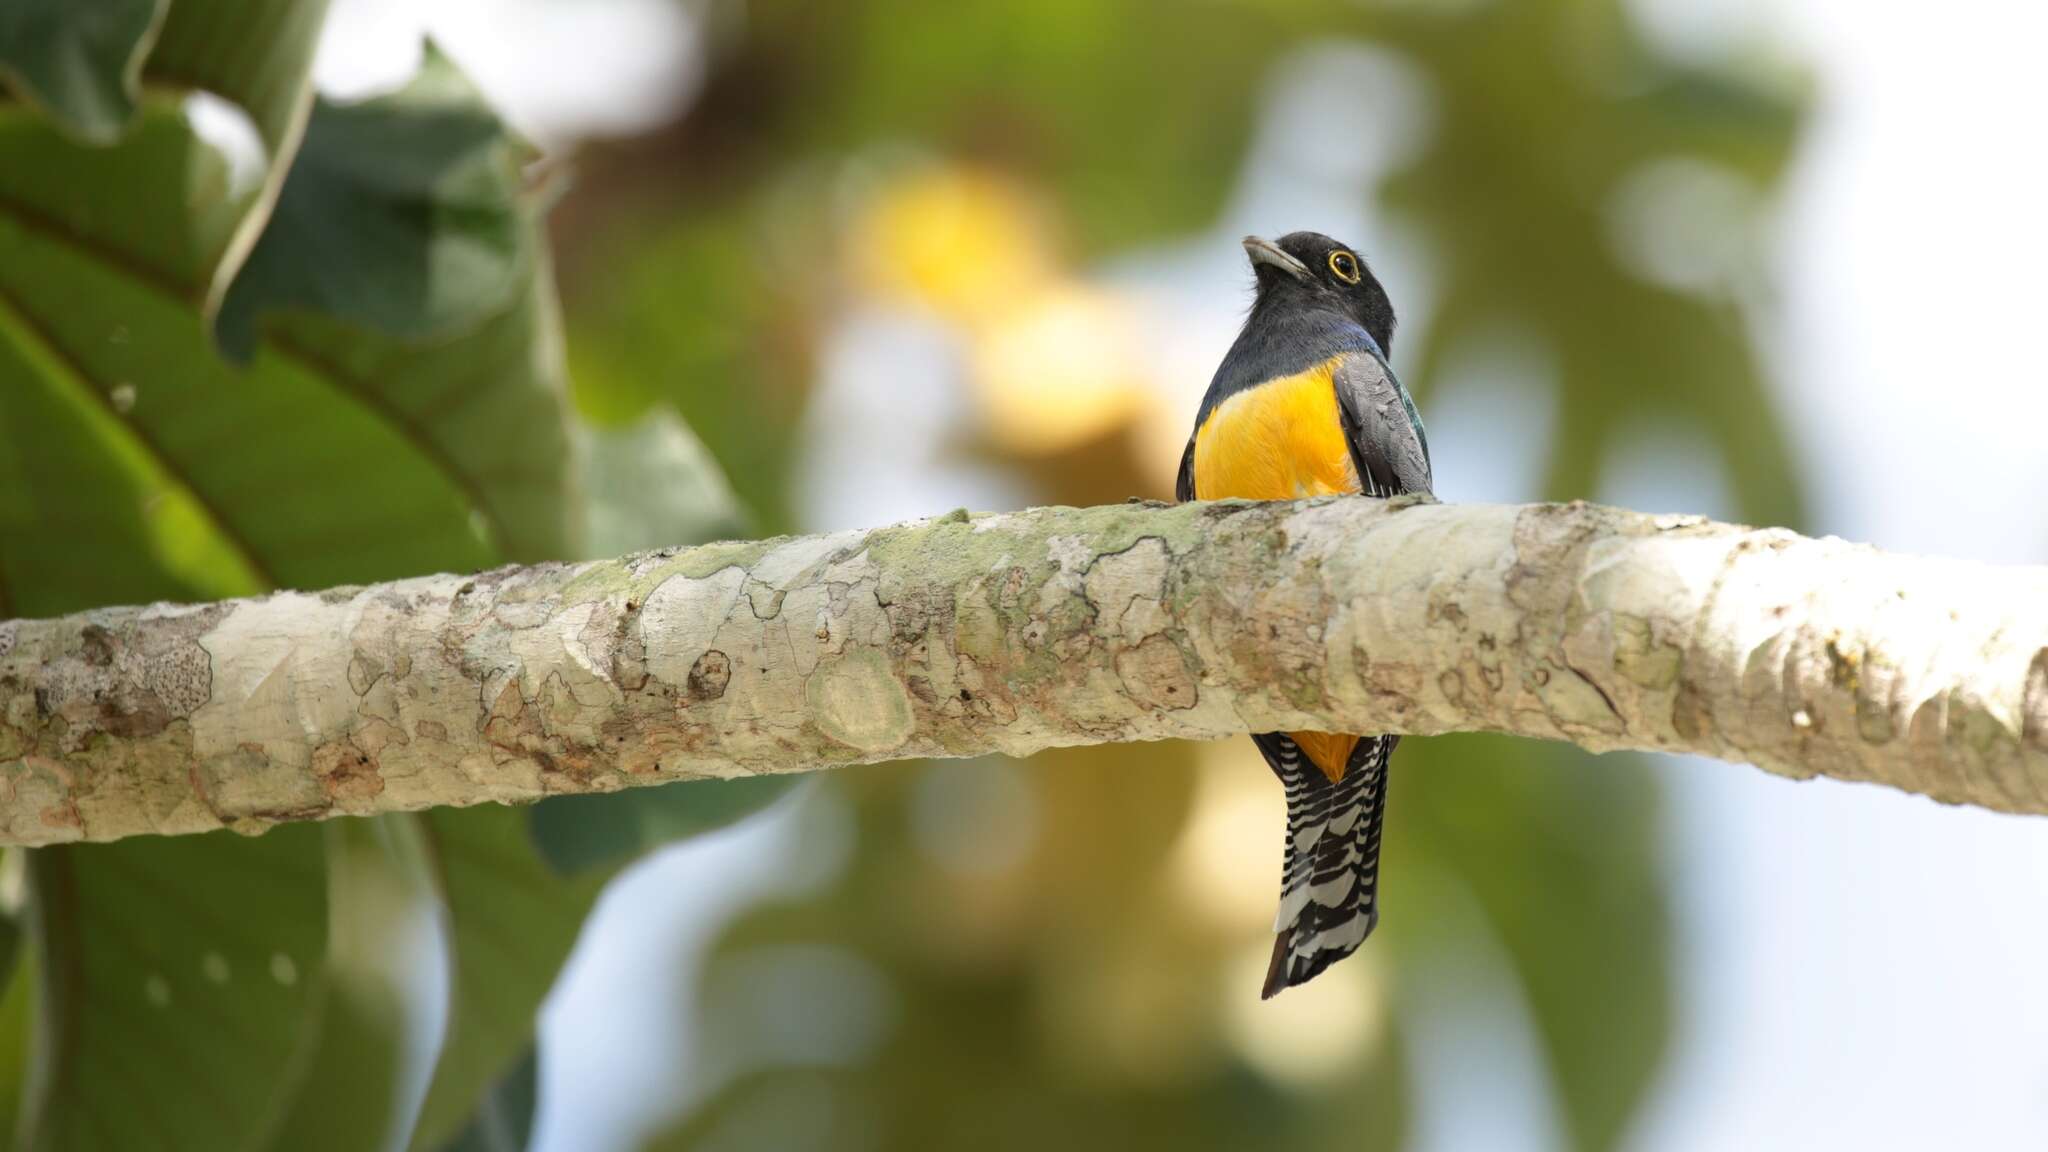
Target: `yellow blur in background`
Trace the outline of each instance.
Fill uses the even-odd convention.
[[[1749,339],[1725,319],[1762,276],[1753,219],[1731,211],[1699,223],[1724,275],[1662,284],[1609,218],[1620,188],[1675,157],[1764,201],[1787,167],[1801,121],[1804,80],[1775,56],[1674,60],[1650,44],[1622,4],[1360,5],[1003,2],[946,6],[869,1],[754,4],[707,56],[704,85],[671,128],[583,149],[578,184],[556,215],[573,374],[585,409],[625,417],[672,405],[707,443],[764,532],[852,526],[980,502],[1088,504],[1167,496],[1195,407],[1249,300],[1238,235],[1315,227],[1360,246],[1402,313],[1393,361],[1427,411],[1440,374],[1505,331],[1541,348],[1557,370],[1556,418],[1525,451],[1538,472],[1527,498],[1592,496],[1631,416],[1681,423],[1744,462],[1740,515],[1796,523],[1802,504]],[[892,765],[820,778],[792,806],[837,812],[852,845],[826,881],[732,916],[704,965],[688,1046],[705,1057],[657,1148],[1399,1148],[1413,1140],[1419,1037],[1473,1029],[1472,1108],[1533,1065],[1553,1134],[1571,1148],[1617,1147],[1656,1080],[1674,1016],[1670,898],[1657,850],[1658,789],[1637,764],[1487,738],[1406,742],[1393,763],[1382,926],[1359,956],[1267,1004],[1257,999],[1277,897],[1282,797],[1248,742],[1075,749],[1008,762]]]

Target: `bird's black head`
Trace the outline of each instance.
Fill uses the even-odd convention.
[[[1390,355],[1395,316],[1388,294],[1354,249],[1322,234],[1302,231],[1288,234],[1275,242],[1251,235],[1242,241],[1255,271],[1257,291],[1253,317],[1273,309],[1337,311],[1359,324],[1378,342],[1383,353]]]

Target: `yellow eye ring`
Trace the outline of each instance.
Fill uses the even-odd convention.
[[[1355,285],[1361,282],[1362,276],[1357,260],[1351,253],[1341,250],[1331,252],[1327,263],[1333,275],[1346,284]]]

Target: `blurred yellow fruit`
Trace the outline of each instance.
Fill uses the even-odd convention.
[[[1220,930],[1270,942],[1270,927],[1279,898],[1282,829],[1286,828],[1284,797],[1252,741],[1230,740],[1196,745],[1198,783],[1192,811],[1171,858],[1170,885],[1180,903]]]
[[[850,232],[857,282],[871,294],[909,299],[957,323],[978,324],[1008,309],[1021,293],[1033,291],[1053,276],[1042,215],[1028,195],[1014,183],[989,173],[965,168],[932,168],[917,171],[882,186]]]
[[[1130,422],[1148,398],[1134,320],[1127,305],[1112,294],[1072,281],[1012,302],[1007,312],[976,334],[972,355],[973,376],[982,408],[987,439],[1006,451],[1035,455],[1061,451]]]

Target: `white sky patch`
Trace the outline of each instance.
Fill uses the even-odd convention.
[[[209,92],[193,90],[183,100],[186,118],[197,136],[215,148],[227,163],[231,196],[241,196],[255,191],[263,179],[268,165],[268,152],[253,122],[243,108]]]
[[[1680,157],[1653,162],[1628,175],[1611,194],[1607,217],[1609,242],[1619,262],[1640,278],[1677,290],[1701,293],[1737,287],[1756,261],[1759,196],[1749,183],[1730,170],[1695,159]]]
[[[636,1148],[682,1112],[718,1091],[730,1069],[719,1054],[701,1051],[693,1040],[704,1005],[698,996],[699,974],[718,935],[734,916],[763,898],[802,899],[838,878],[858,842],[853,816],[845,801],[829,789],[801,786],[767,812],[738,824],[665,847],[627,869],[605,889],[541,1014],[540,1106],[531,1147],[536,1152],[588,1152]]]
[[[1818,74],[1817,107],[1776,226],[1777,307],[1763,351],[1812,500],[1813,529],[1900,549],[2006,562],[2048,561],[2048,460],[2039,436],[2048,423],[2048,367],[2035,346],[2042,304],[2037,271],[2048,259],[2048,155],[2033,146],[2048,90],[2037,47],[2048,38],[2048,9],[1989,0],[1956,0],[1931,19],[1925,9],[1824,0],[1778,8],[1747,0],[1742,17],[1674,0],[1638,0],[1662,11],[1660,35],[1752,36],[1757,21],[1780,25]],[[1792,782],[1721,764],[1668,761],[1679,892],[1680,1025],[1662,1087],[1633,1133],[1632,1148],[1694,1152],[1737,1147],[2034,1149],[2048,1127],[2048,993],[2037,972],[2048,947],[2048,920],[2037,912],[2048,885],[2048,842],[2041,821],[1943,806],[1873,786]]]
[[[824,341],[818,380],[805,415],[805,443],[795,487],[798,512],[807,531],[832,531],[899,522],[960,507],[983,511],[1018,508],[1031,502],[1019,484],[1004,471],[975,461],[955,446],[974,424],[973,397],[965,381],[965,352],[958,334],[922,313],[878,307],[845,318]]]
[[[2048,8],[1978,0],[1943,5],[1938,21],[1881,6],[1816,0],[1789,21],[1823,66],[1820,115],[1792,190],[1781,253],[1787,310],[1782,369],[1792,421],[1827,496],[1825,529],[1896,548],[2007,562],[2039,562],[2048,557],[2048,520],[2038,512],[2048,477],[2039,431],[2048,425],[2048,367],[2037,342],[2044,300],[2039,279],[2048,251],[2048,151],[2023,143],[2039,138],[2048,82],[2037,49],[2048,37]]]
[[[1716,445],[1707,434],[1684,425],[1638,421],[1625,423],[1604,466],[1605,478],[1596,497],[1598,501],[1655,514],[1695,514],[1728,521],[1739,521],[1742,516]]]
[[[1502,1152],[1545,1152],[1566,1147],[1552,1083],[1536,1030],[1504,948],[1469,889],[1455,876],[1435,870],[1403,878],[1414,908],[1425,909],[1436,923],[1430,931],[1461,939],[1465,947],[1438,955],[1437,963],[1402,970],[1394,1002],[1403,1025],[1402,1039],[1410,1064],[1410,1094],[1415,1111],[1410,1152],[1460,1152],[1471,1148]]]
[[[581,136],[623,135],[655,128],[673,117],[701,85],[704,75],[703,39],[687,5],[670,0],[335,0],[314,62],[315,85],[329,97],[353,99],[401,87],[418,66],[423,36],[432,36],[482,90],[511,125],[542,147],[555,149]]]
[[[1540,499],[1553,442],[1556,419],[1557,373],[1554,354],[1533,331],[1506,326],[1495,328],[1451,350],[1423,415],[1438,498],[1450,502],[1518,502]]]

